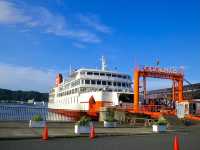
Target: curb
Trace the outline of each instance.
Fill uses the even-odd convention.
[[[132,136],[137,135],[135,136],[140,135],[150,135],[167,134],[179,132],[184,132],[181,130],[169,130],[166,132],[157,133],[153,132],[149,132],[133,133],[96,133],[96,137],[99,138],[97,137],[102,137],[119,136]],[[0,141],[3,140],[24,140],[29,139],[27,140],[32,139],[41,139],[42,141],[42,137],[41,135],[37,135],[33,136],[32,135],[28,136],[25,136],[21,135],[23,136],[4,137],[0,137]],[[62,138],[76,138],[85,137],[89,137],[89,134],[85,134],[77,135],[73,134],[75,135],[49,135],[49,139]],[[183,131],[186,132],[188,131]]]
[[[147,135],[156,134],[158,133],[148,132],[146,133],[97,133],[96,135],[97,139],[99,137],[104,137],[119,136],[126,136],[141,135]],[[19,140],[34,139],[41,139],[42,141],[42,137],[40,136],[20,136],[18,137],[0,137],[0,140]],[[84,134],[82,135],[54,135],[56,136],[52,135],[49,135],[49,139],[62,138],[76,138],[85,137],[89,137],[89,134]]]

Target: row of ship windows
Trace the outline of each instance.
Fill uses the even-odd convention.
[[[80,89],[76,88],[74,89],[62,92],[57,94],[58,97],[64,96],[77,93],[82,90]]]
[[[122,87],[120,86],[125,87],[131,87],[131,83],[121,82],[114,82],[102,80],[82,80],[82,84],[86,84],[90,85],[88,84],[95,85],[104,85],[113,86],[117,86]]]
[[[131,83],[121,82],[114,82],[103,80],[91,80],[85,79],[87,80],[81,80],[81,84],[84,85],[84,84],[91,85],[89,84],[94,85],[104,85],[113,86],[117,86],[122,87],[120,86],[125,87],[131,87]],[[77,80],[71,83],[71,88],[75,87],[76,86],[80,85],[80,80]],[[69,83],[65,85],[59,88],[61,89],[59,90],[68,89],[70,88],[70,83]]]
[[[61,92],[56,95],[59,97],[65,96],[78,93],[90,92],[93,91],[101,91],[104,89],[100,88],[96,88],[84,87],[80,87],[82,88],[77,88],[66,91]],[[107,91],[111,91],[122,92],[122,89],[106,89]],[[54,95],[49,95],[50,97],[54,97]]]
[[[58,100],[58,103],[67,104],[78,104],[78,97],[72,97],[68,99]]]
[[[96,72],[80,72],[80,74],[84,74],[91,75],[101,76],[114,77],[126,79],[130,79],[130,76],[126,75],[114,74],[110,73]]]

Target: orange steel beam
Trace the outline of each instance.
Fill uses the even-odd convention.
[[[175,100],[175,87],[176,89],[175,81],[173,79],[172,88],[172,100]]]
[[[175,80],[173,80],[172,94],[172,99],[176,101],[178,101],[179,100],[178,95],[178,82]]]
[[[181,72],[176,71],[172,70],[166,70],[161,68],[155,67],[145,67],[141,69],[137,68],[134,71],[134,98],[133,103],[134,101],[133,107],[133,111],[135,112],[139,112],[139,79],[141,76],[144,77],[158,78],[163,79],[167,79],[178,82],[178,100],[179,102],[183,101],[183,73]],[[176,91],[173,92],[176,93]]]
[[[139,110],[139,78],[140,74],[139,76],[139,71],[137,67],[134,72],[134,97],[133,110],[134,112],[138,112]]]
[[[181,102],[183,101],[183,78],[180,78],[178,81],[178,101]]]
[[[143,85],[144,95],[144,99],[148,98],[147,97],[146,86],[146,77],[143,77]]]

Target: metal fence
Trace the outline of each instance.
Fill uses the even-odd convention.
[[[36,115],[41,115],[44,120],[51,121],[71,121],[72,119],[68,117],[61,114],[58,114],[53,112],[49,112],[48,110],[48,106],[46,105],[39,106],[31,105],[26,105],[8,104],[0,104],[0,121],[23,121],[30,120]]]

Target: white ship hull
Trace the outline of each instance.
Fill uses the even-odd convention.
[[[90,92],[74,95],[72,97],[72,95],[64,97],[61,99],[57,99],[52,102],[54,103],[49,103],[48,106],[49,110],[53,112],[64,114],[67,116],[72,117],[78,118],[79,117],[81,113],[88,113],[90,110],[90,98],[93,97],[95,105],[94,106],[95,112],[99,112],[102,107],[106,107],[117,106],[119,105],[119,95],[122,93],[115,92],[97,91],[95,92]],[[69,104],[69,102],[72,102],[72,104]],[[133,94],[131,93],[125,93],[128,94]]]

